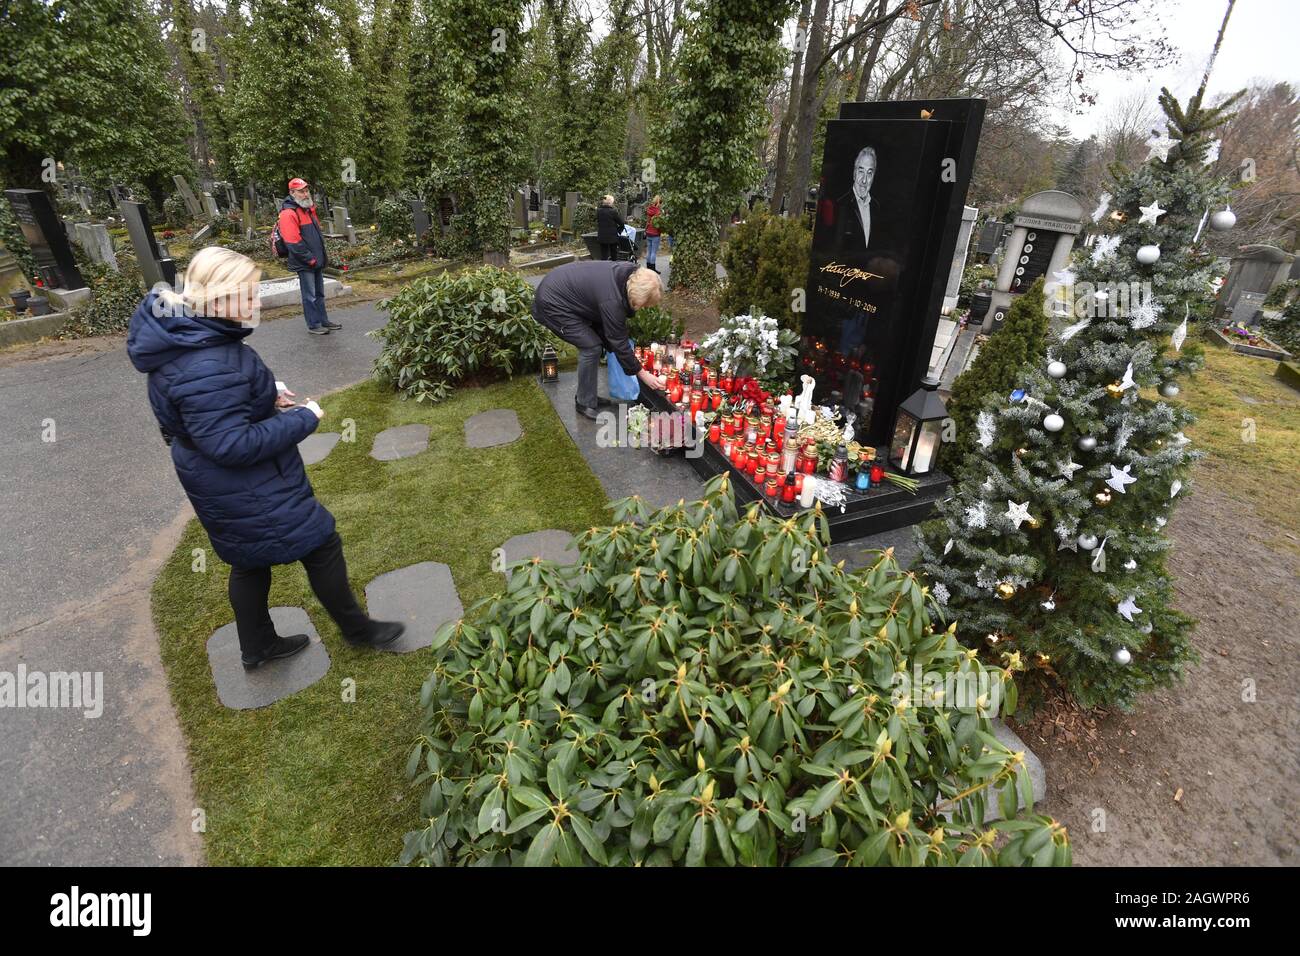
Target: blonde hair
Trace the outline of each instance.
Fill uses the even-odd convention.
[[[651,198],[650,203],[652,205],[662,205],[661,198],[660,194],[656,194]]]
[[[662,287],[659,275],[655,272],[647,268],[638,268],[627,281],[626,287],[628,296],[629,305],[635,310],[659,304],[662,296]]]
[[[172,307],[181,307],[197,315],[214,316],[236,320],[251,313],[253,304],[257,298],[261,267],[251,259],[230,249],[212,245],[201,250],[194,256],[185,272],[182,292],[164,291],[160,296]]]
[[[602,199],[602,204],[607,205],[613,205],[615,201],[613,195],[606,194]]]

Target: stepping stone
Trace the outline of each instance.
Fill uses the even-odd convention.
[[[402,621],[408,628],[400,639],[381,649],[397,653],[407,653],[430,645],[436,631],[444,622],[456,620],[463,616],[463,608],[448,565],[434,562],[424,562],[381,574],[366,586],[366,595],[369,614],[376,619]]]
[[[511,566],[538,557],[563,565],[576,564],[579,556],[574,543],[573,535],[565,531],[549,529],[515,536],[504,543],[501,547],[506,576],[509,581]]]
[[[430,426],[422,424],[411,424],[392,428],[381,432],[375,437],[370,456],[381,461],[389,461],[413,456],[427,450]]]
[[[482,448],[510,443],[522,436],[522,430],[516,412],[512,409],[494,409],[474,415],[465,422],[464,427],[466,445],[471,448]]]
[[[313,433],[301,441],[298,446],[304,465],[311,465],[317,463],[327,457],[341,437],[340,433]]]
[[[297,607],[271,607],[270,616],[279,635],[307,634],[312,642],[308,648],[289,658],[263,664],[253,671],[244,671],[236,628],[233,622],[218,629],[207,641],[207,652],[219,700],[227,707],[233,709],[254,709],[268,706],[315,683],[322,678],[330,666],[330,656],[305,610]]]

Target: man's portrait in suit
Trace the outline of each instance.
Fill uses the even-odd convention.
[[[873,218],[878,206],[872,195],[872,188],[878,167],[877,150],[869,145],[860,149],[855,158],[852,169],[852,184],[849,190],[836,200],[831,210],[823,209],[823,219],[829,218],[826,213],[831,211],[834,221],[825,224],[833,227],[836,249],[843,252],[855,252],[870,248]]]

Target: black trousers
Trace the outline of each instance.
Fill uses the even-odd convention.
[[[301,559],[314,593],[347,638],[363,639],[368,635],[372,621],[358,603],[349,585],[341,538],[335,532],[328,541]],[[234,612],[241,651],[246,654],[259,654],[277,635],[267,607],[272,577],[271,567],[252,569],[231,568],[228,589],[230,602]]]
[[[575,316],[566,314],[559,317],[540,311],[535,300],[533,308],[533,316],[536,321],[553,332],[560,338],[578,349],[578,380],[575,397],[578,404],[590,408],[597,408],[598,394],[598,369],[606,347],[595,328]]]
[[[599,243],[601,250],[601,256],[602,260],[617,260],[618,241],[611,243]]]

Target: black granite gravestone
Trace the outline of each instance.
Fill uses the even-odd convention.
[[[896,409],[926,374],[965,202],[985,106],[983,99],[841,104],[840,118],[827,122],[821,182],[818,190],[799,370],[817,379],[816,399],[822,403],[838,391],[845,407],[856,414],[858,437],[863,444],[882,445],[888,441]]]
[[[160,283],[174,288],[176,279],[176,268],[173,260],[161,254],[154,236],[147,209],[143,203],[122,199],[117,206],[125,221],[140,271],[148,287],[152,289]]]
[[[17,222],[30,248],[40,278],[47,288],[69,291],[86,288],[86,283],[78,268],[63,225],[48,196],[42,190],[24,189],[8,189],[5,193]]]
[[[430,227],[431,223],[423,201],[418,199],[412,199],[407,201],[412,217],[413,231],[418,241],[423,241]]]
[[[976,254],[986,258],[992,256],[1001,244],[1005,234],[1006,224],[998,219],[984,223],[977,242]]]

